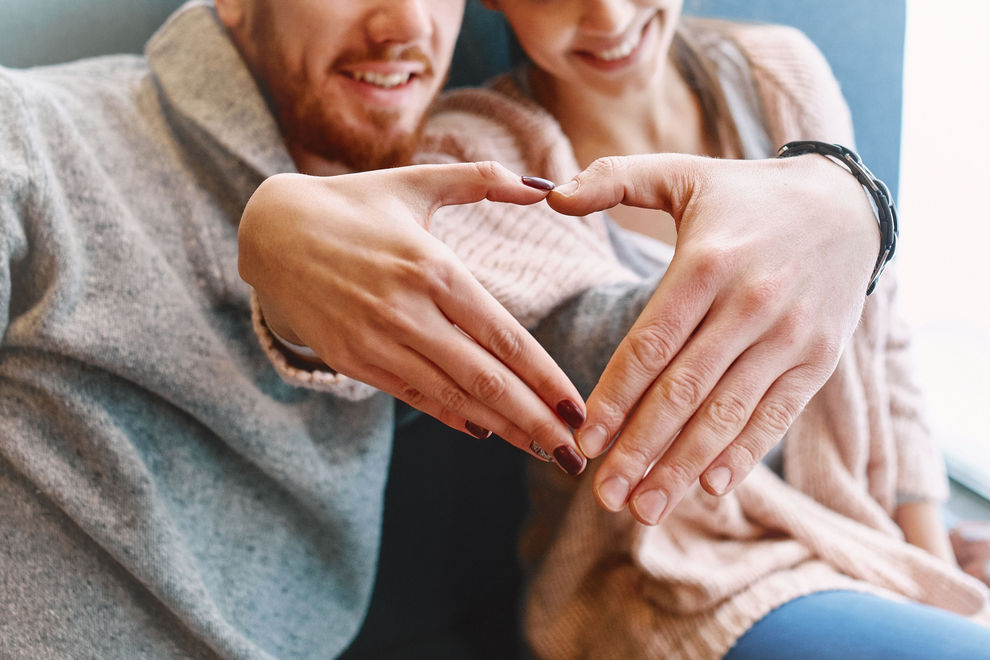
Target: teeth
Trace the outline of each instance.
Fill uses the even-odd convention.
[[[597,58],[606,61],[613,61],[626,57],[634,51],[640,40],[641,35],[637,31],[625,41],[617,46],[594,54]]]
[[[384,88],[392,88],[406,83],[410,79],[412,74],[408,72],[404,73],[397,73],[385,74],[376,72],[356,71],[349,74],[356,80],[361,81]]]

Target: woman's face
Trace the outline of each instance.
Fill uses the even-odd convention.
[[[536,66],[559,82],[582,89],[586,87],[611,95],[649,85],[664,66],[682,6],[682,0],[488,0],[488,5],[503,12],[522,46]]]

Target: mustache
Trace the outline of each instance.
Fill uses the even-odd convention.
[[[424,75],[431,75],[435,72],[432,59],[418,46],[394,46],[382,45],[366,49],[346,51],[334,61],[333,68],[343,67],[355,64],[374,61],[379,62],[416,62],[424,65]]]

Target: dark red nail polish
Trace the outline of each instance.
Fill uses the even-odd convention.
[[[479,439],[486,439],[492,435],[491,431],[469,421],[465,421],[465,429],[473,436]]]
[[[557,464],[569,474],[575,476],[581,472],[584,466],[584,461],[580,455],[573,449],[567,445],[563,445],[554,450],[553,454]]]
[[[533,188],[544,191],[552,191],[555,187],[555,183],[544,178],[529,176],[522,176],[521,179],[522,183]]]
[[[574,402],[568,399],[559,402],[556,407],[556,410],[561,419],[571,427],[577,429],[585,422],[585,416]]]

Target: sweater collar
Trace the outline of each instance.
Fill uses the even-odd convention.
[[[276,121],[269,109],[253,77],[217,16],[210,0],[192,0],[178,9],[151,38],[145,48],[146,57],[168,105],[205,134],[215,140],[226,150],[264,177],[283,172],[295,172],[296,168],[288,152]]]

